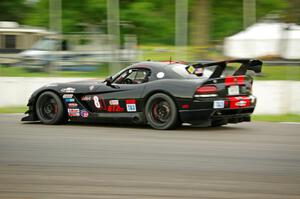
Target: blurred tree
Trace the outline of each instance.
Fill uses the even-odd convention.
[[[212,18],[211,33],[211,39],[216,40],[222,39],[224,37],[235,33],[242,30],[243,28],[243,23],[242,2],[244,1],[239,0],[235,0],[221,1],[213,0],[212,3],[211,8],[212,8],[211,12]]]
[[[101,23],[102,21],[106,19],[106,0],[62,0],[62,16],[63,32],[70,32],[83,31],[86,26],[90,24],[96,25]],[[26,20],[27,24],[48,27],[49,19],[49,0],[39,0],[35,5],[33,11],[28,16]]]
[[[243,4],[242,6],[243,1],[239,0],[230,0],[222,1],[216,0],[212,0],[211,13],[212,18],[211,33],[211,40],[221,40],[225,37],[233,34],[242,30],[243,28]],[[277,11],[281,11],[286,9],[288,4],[287,0],[256,0],[256,19],[259,20],[266,16],[268,14]],[[296,0],[294,1],[300,1]]]
[[[175,9],[174,0],[163,0],[163,4],[161,0],[142,1],[140,0],[135,0],[127,1],[129,0],[121,1],[120,0],[121,14],[121,19],[129,22],[133,26],[126,27],[122,27],[122,32],[125,33],[138,34],[138,39],[144,43],[157,43],[174,44],[175,24]]]
[[[277,13],[280,14],[281,12],[281,16],[278,17],[281,19],[287,14],[289,15],[287,9],[289,5],[289,0],[257,0],[256,6],[257,10],[257,20],[262,19],[268,15],[269,14]]]
[[[191,44],[197,46],[205,46],[208,44],[210,32],[210,23],[211,19],[210,12],[211,11],[210,6],[210,0],[194,0],[191,4],[191,15],[190,20],[191,18],[190,28],[191,34],[190,32],[191,38]]]
[[[26,16],[24,10],[31,11],[29,10],[31,7],[27,0],[1,0],[0,7],[1,12],[0,13],[0,21],[15,21],[21,23],[23,22],[23,20]]]
[[[121,34],[137,34],[140,43],[145,44],[174,44],[175,20],[175,4],[174,0],[120,0],[120,8]],[[228,0],[224,1],[216,0],[189,0],[189,11],[190,27],[191,43],[196,45],[205,41],[212,40],[221,40],[225,37],[233,34],[243,29],[243,9],[242,0]],[[62,0],[62,16],[63,32],[83,31],[89,25],[101,25],[103,31],[106,31],[106,0]],[[265,16],[271,12],[285,10],[290,3],[292,8],[296,7],[299,8],[299,0],[256,0],[256,17],[258,20]],[[49,0],[36,0],[32,9],[25,18],[26,24],[48,27],[48,12]],[[5,12],[11,12],[6,20],[15,18],[21,19],[25,12],[21,12],[25,9],[20,5],[27,0],[15,0],[11,1],[7,0],[1,0],[0,5],[2,20]],[[299,11],[294,11],[293,19],[299,18]],[[15,7],[20,6],[20,9]]]
[[[30,12],[25,20],[25,23],[29,25],[31,25],[47,27],[49,28],[49,11],[48,6],[49,8],[49,4],[48,0],[38,0],[34,5],[32,9],[32,12]]]
[[[300,24],[300,1],[298,0],[289,0],[288,12],[289,13],[284,16],[284,17],[287,22]]]

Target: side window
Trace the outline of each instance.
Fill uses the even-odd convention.
[[[10,49],[15,49],[16,47],[16,36],[14,35],[5,35],[5,48]]]
[[[148,81],[148,79],[150,72],[148,69],[129,69],[123,73],[118,77],[116,79],[114,82],[114,83],[119,84],[139,84],[144,83]]]
[[[148,78],[149,72],[145,70],[140,70],[139,72],[138,70],[134,80],[137,84],[147,82],[148,80]]]

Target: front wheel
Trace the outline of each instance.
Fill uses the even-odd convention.
[[[50,91],[49,91],[42,93],[38,98],[36,104],[36,113],[40,121],[45,124],[58,124],[66,122],[66,118],[63,104],[60,98],[54,93]]]
[[[149,125],[156,129],[160,129],[162,130],[175,128],[178,124],[178,115],[176,106],[172,98],[167,95],[162,93],[157,93],[159,94],[155,94],[149,98],[146,104],[145,109],[145,115]]]

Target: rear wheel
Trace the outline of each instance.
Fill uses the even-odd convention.
[[[66,118],[63,104],[61,100],[55,93],[48,91],[43,93],[38,97],[36,104],[36,111],[38,118],[42,123],[47,124],[58,124],[66,122]]]
[[[162,129],[162,130],[175,128],[178,124],[178,115],[176,106],[172,98],[167,95],[162,93],[157,93],[159,94],[155,94],[149,98],[146,104],[145,111],[146,118],[150,126],[151,126],[156,129]]]

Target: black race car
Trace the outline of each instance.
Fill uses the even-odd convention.
[[[246,75],[248,69],[257,73],[261,72],[262,62],[258,60],[239,59],[239,60],[222,61],[203,64],[199,63],[191,65],[177,62],[154,62],[150,61],[134,64],[126,68],[115,75],[106,79],[104,82],[96,80],[66,83],[50,84],[43,87],[34,92],[30,98],[28,104],[29,110],[24,113],[29,115],[21,119],[24,121],[39,121],[45,124],[59,124],[71,121],[119,123],[124,122],[141,123],[148,124],[156,129],[171,129],[183,123],[200,126],[220,126],[229,123],[236,123],[246,121],[250,121],[250,115],[254,110],[256,103],[256,98],[251,94],[253,79],[248,75]],[[223,75],[228,63],[238,63],[242,65],[231,75],[227,76]]]

